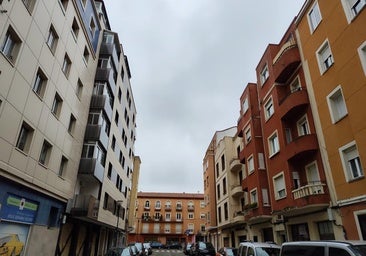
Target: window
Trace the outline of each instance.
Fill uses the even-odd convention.
[[[52,53],[55,53],[56,48],[58,40],[58,36],[53,26],[51,24],[51,27],[50,27],[46,43],[50,49]]]
[[[362,10],[363,10],[366,5],[366,1],[364,0],[342,0],[342,4],[345,11],[345,13],[349,24]]]
[[[165,219],[166,221],[170,221],[171,219],[171,213],[165,213]]]
[[[243,114],[246,113],[247,109],[248,111],[249,106],[248,101],[248,97],[245,97],[244,101],[243,99],[242,108]]]
[[[301,136],[307,135],[310,134],[310,133],[307,117],[305,116],[303,117],[299,120],[297,122],[298,135]]]
[[[72,25],[72,34],[75,40],[77,39],[79,32],[79,26],[75,17],[74,17]]]
[[[265,66],[262,70],[260,74],[260,78],[261,84],[262,85],[266,82],[269,76],[268,66],[266,64]]]
[[[118,88],[118,99],[121,104],[122,91],[121,88]]]
[[[83,85],[83,84],[80,79],[78,79],[76,91],[76,94],[79,99],[81,99],[84,86]]]
[[[221,161],[222,171],[225,170],[225,157],[224,153],[221,157]]]
[[[343,166],[345,172],[346,178],[347,181],[351,181],[364,176],[359,154],[358,151],[355,141],[354,141],[339,149]]]
[[[223,195],[226,195],[227,193],[227,185],[226,178],[223,178]]]
[[[332,66],[334,62],[331,50],[328,41],[325,41],[322,46],[321,46],[317,52],[317,56],[320,72],[322,74],[326,71]]]
[[[318,3],[316,2],[310,10],[308,14],[308,20],[310,28],[310,31],[313,32],[317,27],[322,19]]]
[[[159,200],[155,202],[155,208],[160,209],[161,208],[161,204],[160,200]]]
[[[65,55],[62,66],[62,72],[66,75],[64,76],[68,77],[70,70],[71,65],[71,61],[67,54],[65,54]]]
[[[114,152],[115,148],[116,139],[114,135],[112,137],[111,147]],[[121,153],[120,151],[120,155],[121,157]]]
[[[275,175],[273,179],[275,194],[275,199],[278,200],[283,198],[286,197],[286,189],[284,177],[283,173],[279,173],[281,174]]]
[[[21,42],[20,38],[18,36],[15,32],[13,28],[9,26],[9,27],[6,33],[1,49],[2,52],[7,58],[9,60],[13,63],[14,63],[18,54],[20,48]]]
[[[50,143],[45,140],[44,140],[41,151],[39,158],[39,163],[45,166],[47,166],[49,161],[50,156],[52,147]]]
[[[146,209],[150,208],[150,201],[146,200],[148,201],[145,201],[144,208],[148,208]]]
[[[265,120],[268,120],[274,113],[274,109],[272,97],[270,98],[266,101],[266,102],[264,106],[265,110]]]
[[[54,99],[52,106],[51,111],[57,118],[59,118],[61,110],[62,102],[62,100],[58,93],[56,93]]]
[[[258,203],[257,189],[256,188],[250,191],[250,201],[252,204],[257,203]]]
[[[93,17],[92,17],[90,21],[89,28],[90,34],[91,32],[91,37],[94,38],[96,29],[96,27]]]
[[[89,55],[90,55],[88,50],[86,46],[84,47],[83,58],[84,62],[87,64],[89,59]]]
[[[309,185],[312,187],[310,187],[310,191],[313,195],[314,194],[324,193],[323,188],[321,184],[319,173],[316,161],[313,162],[305,166],[307,180]]]
[[[276,130],[268,139],[269,149],[269,153],[270,157],[279,152],[280,150],[278,136],[277,132]]]
[[[33,85],[33,91],[42,99],[44,95],[47,81],[47,79],[46,77],[40,68],[39,68],[36,75],[35,81]]]
[[[59,0],[60,7],[61,7],[63,11],[66,11],[68,5],[68,1],[70,0]]]
[[[341,86],[337,86],[327,97],[327,100],[331,118],[333,124],[337,122],[347,115],[348,111],[347,112],[346,104],[344,99],[342,90]]]
[[[112,171],[113,167],[111,163],[109,163],[108,166],[107,176],[110,180],[111,179]]]
[[[218,206],[218,220],[220,224],[222,221],[221,209],[221,205],[219,208]]]
[[[28,153],[29,151],[31,142],[33,135],[34,130],[30,127],[27,123],[23,122],[18,137],[16,145],[16,147],[24,152]]]
[[[291,82],[290,87],[291,93],[293,93],[297,91],[301,90],[301,86],[300,82],[299,77],[297,77]]]
[[[178,221],[182,221],[182,214],[180,213],[176,213],[176,220]]]
[[[115,117],[114,121],[115,119],[115,123],[118,127],[119,115],[118,111],[117,110],[115,116]]]
[[[249,156],[251,157],[248,157],[247,162],[248,170],[248,174],[252,173],[254,170],[254,160],[253,156]]]
[[[29,12],[31,13],[34,7],[35,1],[37,0],[22,0],[23,3]]]
[[[67,169],[68,159],[66,157],[62,156],[61,159],[59,170],[59,174],[57,175],[62,176],[63,176],[63,175]]]
[[[229,218],[228,215],[228,204],[226,201],[224,204],[224,218],[226,222]]]
[[[194,219],[194,214],[192,213],[188,213],[188,219]]]
[[[248,126],[245,131],[245,139],[247,143],[251,141],[251,136],[252,138],[251,134],[251,130],[250,126]]]
[[[68,129],[68,132],[71,134],[73,134],[75,129],[76,123],[76,119],[74,115],[72,114],[71,113],[70,117]]]
[[[361,62],[365,76],[366,76],[366,40],[358,49],[358,50],[360,57]]]
[[[217,184],[217,198],[220,199],[221,195],[220,184]]]

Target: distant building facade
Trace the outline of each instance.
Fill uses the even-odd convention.
[[[129,233],[128,242],[146,242],[157,241],[165,245],[177,242],[183,244],[203,240],[204,225],[205,221],[204,208],[204,196],[200,193],[170,193],[148,192],[137,192],[137,199],[135,221],[133,228]]]

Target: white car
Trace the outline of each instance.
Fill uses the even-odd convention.
[[[278,245],[273,243],[268,243],[262,242],[264,243],[258,242],[242,242],[239,244],[238,255],[239,256],[279,256],[280,254],[281,246]]]

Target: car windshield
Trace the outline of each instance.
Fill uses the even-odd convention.
[[[360,256],[366,256],[366,245],[355,245],[349,248],[352,248],[350,249],[354,251],[355,255]]]
[[[118,254],[118,255],[125,256],[130,256],[130,253],[129,248],[125,248],[124,250],[123,248],[122,254]]]
[[[135,246],[139,249],[137,250],[142,250],[142,244],[140,243],[136,243]]]
[[[258,247],[257,249],[256,247],[256,252],[257,256],[279,256],[280,253],[280,249],[278,248],[262,247]]]

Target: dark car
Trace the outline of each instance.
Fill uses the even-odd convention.
[[[114,247],[112,248],[111,248],[107,251],[106,256],[134,256],[134,255],[130,247]]]
[[[223,247],[219,249],[218,252],[220,255],[225,256],[237,256],[237,250],[238,252],[237,248],[229,247]]]
[[[216,251],[212,244],[213,243],[207,242],[196,242],[198,243],[194,243],[191,248],[191,255],[198,256],[216,256]]]
[[[159,249],[164,248],[164,245],[162,243],[154,241],[155,242],[151,242],[151,248],[155,249]]]
[[[177,249],[181,250],[182,249],[182,245],[180,243],[176,242],[173,242],[171,243],[165,246],[167,247],[164,248],[169,249]]]

